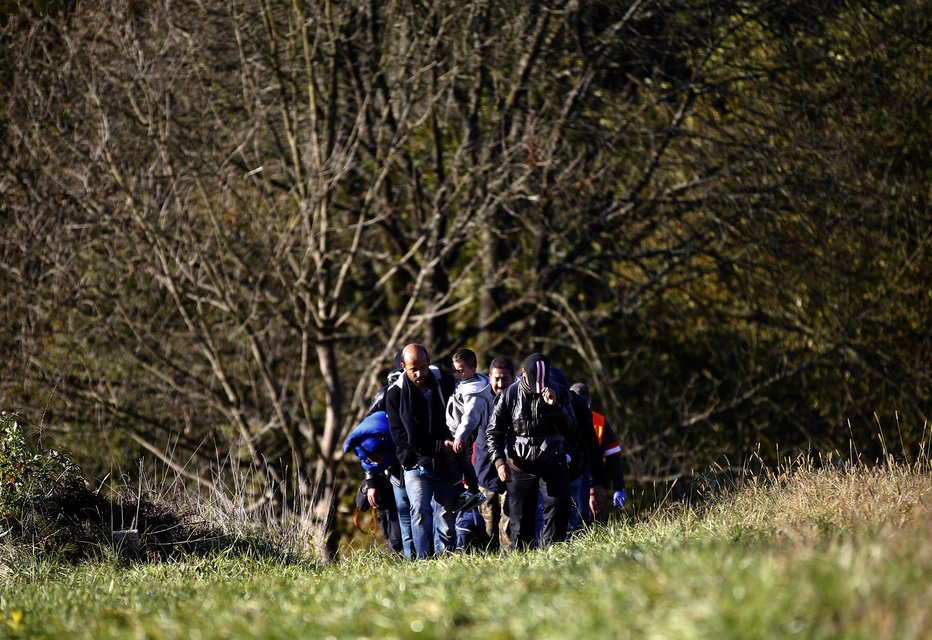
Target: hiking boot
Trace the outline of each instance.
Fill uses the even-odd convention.
[[[474,508],[483,503],[486,499],[482,493],[478,492],[473,493],[467,490],[460,494],[453,508],[453,512],[456,513],[467,511]]]

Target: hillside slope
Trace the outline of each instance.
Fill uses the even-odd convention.
[[[478,638],[927,638],[932,624],[932,478],[925,467],[893,467],[828,470],[801,468],[746,482],[739,489],[714,497],[705,506],[670,505],[637,521],[619,522],[545,551],[498,555],[464,555],[419,563],[400,563],[372,550],[324,568],[220,556],[153,565],[122,566],[115,562],[88,562],[76,569],[45,563],[7,568],[7,578],[0,590],[0,634],[12,637],[138,638],[319,637]]]

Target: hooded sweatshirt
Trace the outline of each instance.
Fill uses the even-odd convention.
[[[472,378],[458,382],[454,392],[446,406],[446,424],[453,438],[462,442],[469,442],[475,439],[480,426],[484,427],[490,417],[494,399],[489,379],[481,373],[476,373]]]
[[[387,417],[385,411],[379,411],[367,416],[349,435],[344,446],[344,453],[354,450],[368,478],[388,469],[396,460],[395,448],[392,441]],[[369,456],[374,454],[378,454],[382,456],[380,463],[373,462]]]

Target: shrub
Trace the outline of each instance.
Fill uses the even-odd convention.
[[[18,422],[15,414],[1,412],[0,417],[0,526],[4,537],[9,536],[16,542],[28,542],[42,549],[70,550],[85,531],[67,515],[91,495],[78,467],[68,456],[55,450],[39,451],[30,444],[23,426]]]
[[[211,554],[217,551],[258,556],[283,556],[288,554],[265,535],[254,539],[243,536],[241,531],[229,534],[219,527],[209,525],[183,505],[179,507],[141,490],[110,498],[88,488],[79,466],[63,453],[53,450],[42,450],[13,413],[1,412],[0,417],[0,539],[19,549],[43,556],[72,561],[94,556],[115,545],[114,532],[132,528],[137,532],[139,558],[152,561],[166,558],[176,553]]]

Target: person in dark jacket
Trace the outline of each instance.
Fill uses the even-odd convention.
[[[576,427],[568,389],[551,380],[549,363],[541,353],[533,353],[525,359],[520,382],[514,384],[497,398],[487,429],[487,445],[501,481],[507,484],[512,549],[534,545],[536,532],[535,521],[538,491],[543,495],[543,528],[539,545],[545,547],[565,539],[570,502],[568,470],[564,442],[565,435]]]
[[[489,453],[487,435],[487,423],[482,423],[478,428],[474,449],[474,464],[477,474],[480,491],[487,499],[479,507],[479,511],[485,521],[486,531],[489,541],[489,550],[496,550],[510,545],[510,537],[508,533],[508,514],[506,484],[500,479],[492,458]],[[506,357],[500,356],[493,359],[489,366],[488,376],[495,399],[501,395],[515,380],[514,364]]]
[[[568,442],[572,442],[572,446],[567,446],[571,501],[568,530],[572,531],[579,528],[583,520],[583,515],[602,511],[606,496],[604,465],[601,450],[593,428],[593,415],[587,401],[572,390],[564,373],[556,367],[551,368],[551,377],[557,382],[570,390],[569,396],[577,428]]]
[[[627,498],[621,458],[622,451],[618,436],[609,421],[601,414],[593,410],[592,413],[594,432],[598,441],[602,458],[604,462],[606,478],[606,487],[612,490],[612,506],[619,510],[623,509]],[[591,397],[588,386],[584,383],[579,382],[571,385],[571,391],[586,401],[591,409]],[[609,509],[604,509],[600,511],[595,511],[595,518],[601,523],[607,522]],[[583,518],[589,523],[593,517],[592,513],[583,512]]]
[[[456,549],[455,515],[452,509],[456,485],[462,480],[453,463],[454,446],[445,422],[445,401],[437,379],[430,369],[428,349],[418,344],[410,344],[402,350],[402,363],[404,374],[385,392],[385,407],[391,435],[396,447],[396,454],[403,470],[405,492],[410,503],[412,533],[417,558],[426,558],[435,554],[433,500],[440,507],[439,538],[444,551],[452,551]]]
[[[392,442],[392,455],[395,462],[389,467],[388,474],[392,496],[388,497],[394,503],[401,535],[403,553],[407,559],[412,559],[415,555],[411,526],[410,505],[404,487],[403,472],[394,454],[394,443]],[[403,376],[402,359],[402,349],[395,354],[392,370],[387,374],[387,384],[382,386],[374,395],[367,413],[367,417],[379,412],[385,413],[385,395],[388,389],[397,383],[399,378]],[[385,509],[388,501],[384,492],[375,497],[371,488],[366,484],[366,494],[368,501],[373,508]],[[386,418],[386,429],[391,440]]]

